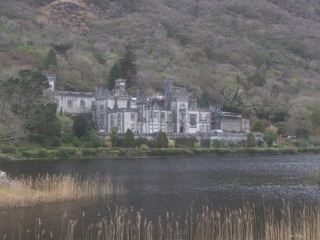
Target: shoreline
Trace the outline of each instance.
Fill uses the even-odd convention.
[[[274,147],[268,148],[151,148],[147,149],[129,148],[65,148],[47,149],[39,149],[22,151],[15,154],[16,156],[9,154],[6,156],[0,157],[0,160],[5,161],[34,160],[50,160],[77,159],[92,159],[90,158],[101,159],[140,158],[154,158],[159,157],[163,158],[176,157],[206,157],[223,156],[242,155],[254,156],[277,155],[287,155],[310,154],[320,154],[320,147],[302,148],[278,148]]]

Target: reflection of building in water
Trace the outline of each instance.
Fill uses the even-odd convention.
[[[62,113],[72,113],[76,114],[85,113],[91,113],[94,124],[99,131],[107,132],[111,132],[112,128],[116,127],[119,133],[124,133],[127,129],[131,129],[134,133],[153,133],[161,131],[172,133],[189,133],[193,134],[202,133],[206,133],[218,129],[225,131],[249,131],[249,121],[236,114],[221,112],[219,106],[211,106],[208,108],[199,108],[197,101],[185,88],[172,86],[172,79],[168,78],[164,79],[164,93],[153,96],[146,97],[140,96],[134,97],[130,96],[126,90],[126,80],[122,79],[116,80],[114,89],[110,91],[106,89],[100,88],[94,93],[91,92],[87,93],[60,91],[55,91],[54,86],[56,81],[54,76],[49,76],[48,78],[53,96],[58,105],[58,110]]]

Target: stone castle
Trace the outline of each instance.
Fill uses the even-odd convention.
[[[198,106],[196,98],[192,97],[191,93],[180,87],[173,86],[171,78],[164,78],[164,93],[153,96],[141,96],[133,97],[129,95],[126,89],[126,80],[122,79],[116,80],[114,89],[110,91],[107,89],[100,88],[95,92],[81,92],[59,91],[55,90],[56,77],[53,75],[48,76],[51,93],[58,107],[56,110],[62,114],[66,113],[77,114],[90,114],[97,130],[101,133],[110,133],[115,126],[119,133],[124,133],[130,128],[135,134],[150,134],[162,131],[168,133],[177,133],[194,134],[216,132],[249,132],[250,127],[249,120],[245,119],[240,115],[227,112],[222,112],[218,106],[211,106],[207,108],[202,108]]]

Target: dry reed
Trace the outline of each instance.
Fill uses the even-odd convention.
[[[109,210],[108,216],[103,217],[96,223],[92,223],[85,229],[79,223],[79,230],[75,224],[71,230],[69,226],[65,239],[104,240],[190,240],[293,240],[315,240],[320,238],[320,205],[312,206],[305,205],[299,210],[294,210],[293,205],[289,202],[284,202],[281,212],[277,217],[275,211],[272,207],[265,207],[262,216],[256,216],[254,205],[248,204],[237,210],[225,209],[221,211],[215,211],[204,205],[202,212],[193,216],[192,212],[187,212],[184,219],[166,212],[164,219],[160,216],[156,225],[142,216],[142,211],[135,212],[131,209],[116,207],[114,211]],[[81,237],[73,238],[74,231],[81,233]],[[84,214],[81,222],[84,222]]]
[[[110,194],[122,192],[122,184],[120,180],[107,177],[103,177],[97,173],[86,176],[82,176],[78,174],[70,174],[50,175],[48,174],[34,178],[30,176],[24,176],[14,179],[9,179],[8,184],[0,187],[0,209],[7,209],[19,207],[35,206],[35,205],[55,203],[76,200],[84,198],[100,196],[104,196]]]

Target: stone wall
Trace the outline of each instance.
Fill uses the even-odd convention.
[[[92,111],[92,104],[95,100],[95,98],[94,93],[86,92],[71,92],[58,91],[54,92],[54,97],[55,101],[57,104],[57,110],[58,112],[67,113],[77,114],[86,113],[91,113]]]

